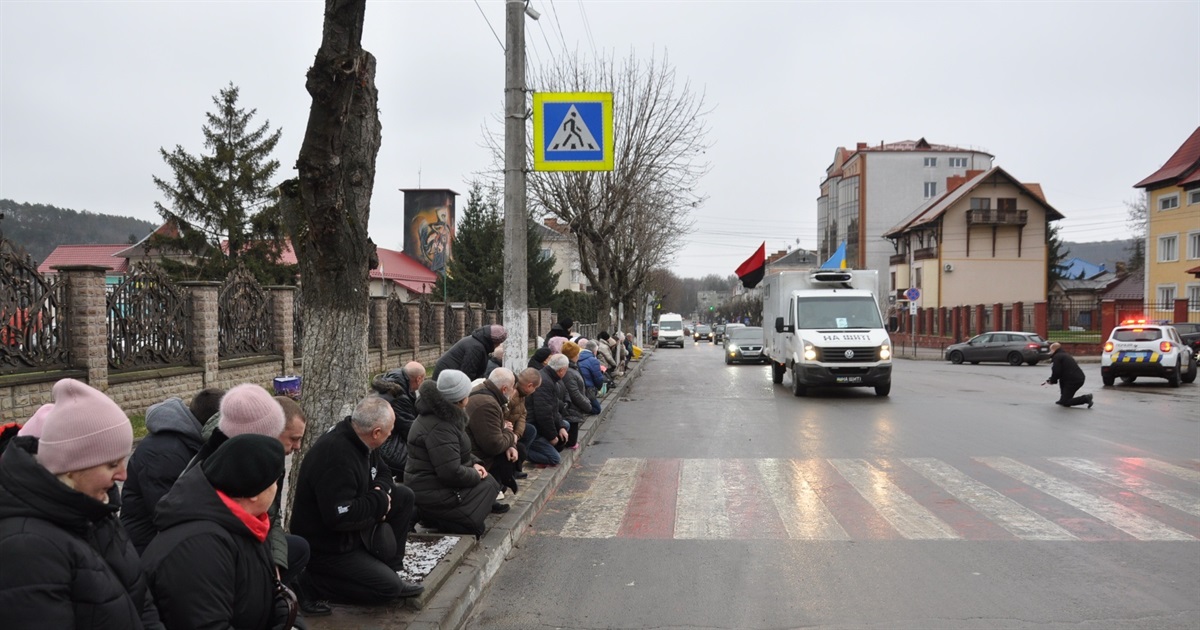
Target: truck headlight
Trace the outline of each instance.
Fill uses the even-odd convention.
[[[806,343],[804,347],[804,355],[805,360],[812,361],[816,360],[817,356],[817,352],[815,347],[813,345]]]
[[[889,360],[892,355],[889,344],[882,344],[880,347],[879,356],[880,360]]]

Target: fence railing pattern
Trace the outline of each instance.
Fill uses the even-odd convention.
[[[419,303],[419,309],[420,317],[419,321],[420,341],[421,346],[430,346],[438,344],[437,331],[435,327],[436,317],[436,305],[429,301],[427,297],[422,297]]]
[[[457,342],[459,338],[455,329],[454,324],[455,309],[451,303],[447,302],[443,308],[443,337],[446,344],[449,345]]]
[[[409,313],[406,303],[400,300],[397,294],[392,294],[387,301],[387,332],[389,349],[396,350],[408,349],[414,346],[410,338]]]
[[[70,366],[68,330],[65,324],[65,308],[66,302],[65,283],[52,278],[48,279],[39,274],[35,265],[29,257],[13,251],[6,241],[0,244],[0,354],[0,374],[65,368]]]
[[[247,269],[240,267],[228,275],[220,290],[218,305],[218,321],[219,357],[224,359],[271,353],[273,349],[273,322],[270,296]]]
[[[480,308],[467,301],[464,305],[464,309],[463,313],[465,334],[469,334],[484,324],[481,318]]]
[[[107,359],[110,369],[119,370],[186,365],[189,363],[192,344],[192,320],[190,295],[183,289],[174,284],[161,268],[145,263],[137,263],[119,284],[106,287],[108,347]]]

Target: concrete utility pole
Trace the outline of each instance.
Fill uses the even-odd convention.
[[[526,152],[525,44],[524,29],[525,0],[506,0],[505,158],[504,213],[505,221],[504,305],[503,316],[508,335],[505,345],[506,366],[518,371],[527,365],[529,336],[528,321],[527,255]]]

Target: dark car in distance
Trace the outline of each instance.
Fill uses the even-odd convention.
[[[717,324],[712,327],[713,331],[713,342],[723,342],[725,334],[725,324]]]
[[[729,329],[729,334],[725,346],[725,364],[729,364],[746,362],[765,363],[770,359],[764,351],[764,336],[762,327],[743,327]]]
[[[1180,322],[1170,324],[1175,328],[1184,344],[1192,348],[1194,356],[1200,357],[1200,323]]]
[[[694,328],[692,335],[694,342],[705,341],[713,342],[713,333],[709,325],[701,324],[697,324]]]
[[[979,334],[966,342],[951,345],[946,348],[946,357],[952,364],[990,362],[1006,362],[1015,367],[1024,363],[1035,365],[1042,361],[1050,359],[1048,342],[1035,333],[1012,331],[998,331]]]

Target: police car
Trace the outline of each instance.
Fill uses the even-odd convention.
[[[1101,359],[1101,373],[1104,386],[1112,386],[1118,377],[1125,383],[1133,383],[1139,375],[1166,378],[1172,387],[1178,387],[1180,383],[1193,383],[1197,375],[1197,359],[1190,348],[1183,342],[1175,328],[1169,325],[1147,324],[1145,319],[1125,320],[1113,330],[1108,341],[1104,344]]]

